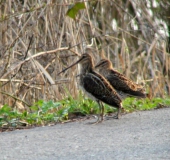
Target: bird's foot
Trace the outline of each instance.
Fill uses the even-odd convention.
[[[102,122],[103,120],[103,118],[100,119],[98,116],[97,119],[95,122],[89,122],[86,124],[93,124],[94,125]],[[96,118],[95,114],[94,117]]]
[[[93,125],[103,122],[100,120],[98,120],[94,122],[89,122],[86,124],[92,124]]]
[[[106,120],[113,119],[120,119],[120,115],[117,114],[113,116],[108,116],[105,118]]]

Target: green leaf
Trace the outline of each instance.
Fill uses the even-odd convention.
[[[4,117],[0,117],[0,121],[4,120],[5,118]]]
[[[31,106],[30,109],[35,112],[36,111],[40,110],[39,109],[38,106]]]
[[[4,105],[0,110],[0,115],[4,114],[8,114],[11,110],[11,107],[7,106],[9,105]]]
[[[78,2],[73,5],[70,5],[68,10],[66,14],[68,16],[71,18],[75,19],[76,16],[79,11],[79,10],[84,9],[85,9],[85,5],[84,2]]]

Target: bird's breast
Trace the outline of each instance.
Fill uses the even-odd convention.
[[[88,92],[84,86],[84,78],[86,75],[87,74],[82,74],[80,75],[79,86],[80,88],[87,96],[95,101],[98,100],[89,92]]]

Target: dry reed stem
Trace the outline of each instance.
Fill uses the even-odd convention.
[[[93,48],[92,53],[96,64],[102,56],[108,58],[113,62],[113,66],[119,71],[126,74],[126,76],[137,82],[145,85],[152,97],[157,96],[163,97],[167,94],[170,94],[170,55],[167,50],[167,37],[160,34],[159,31],[161,24],[156,24],[153,17],[147,13],[150,8],[145,6],[146,1],[121,1],[111,0],[101,1],[102,0],[93,1],[85,0],[86,9],[80,11],[74,20],[65,15],[70,4],[81,1],[71,0],[65,1],[61,0],[47,1],[29,1],[13,1],[5,1],[1,2],[0,19],[0,76],[0,82],[1,86],[0,91],[0,105],[7,104],[11,105],[26,106],[24,102],[32,104],[40,99],[48,100],[52,99],[56,101],[61,99],[67,97],[66,88],[74,98],[78,97],[78,81],[75,77],[79,72],[79,66],[74,67],[61,76],[57,76],[57,73],[67,66],[76,61],[79,56],[89,47]],[[32,34],[33,40],[27,54],[27,50]],[[136,31],[132,24],[134,21],[138,27]],[[158,13],[153,16],[160,20]],[[142,13],[138,16],[139,8]],[[10,95],[16,97],[14,100]],[[2,93],[11,93],[9,95]]]

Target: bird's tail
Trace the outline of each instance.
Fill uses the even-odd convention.
[[[142,98],[146,98],[147,96],[147,94],[143,92],[139,91],[131,91],[131,93],[128,93],[135,97]]]

